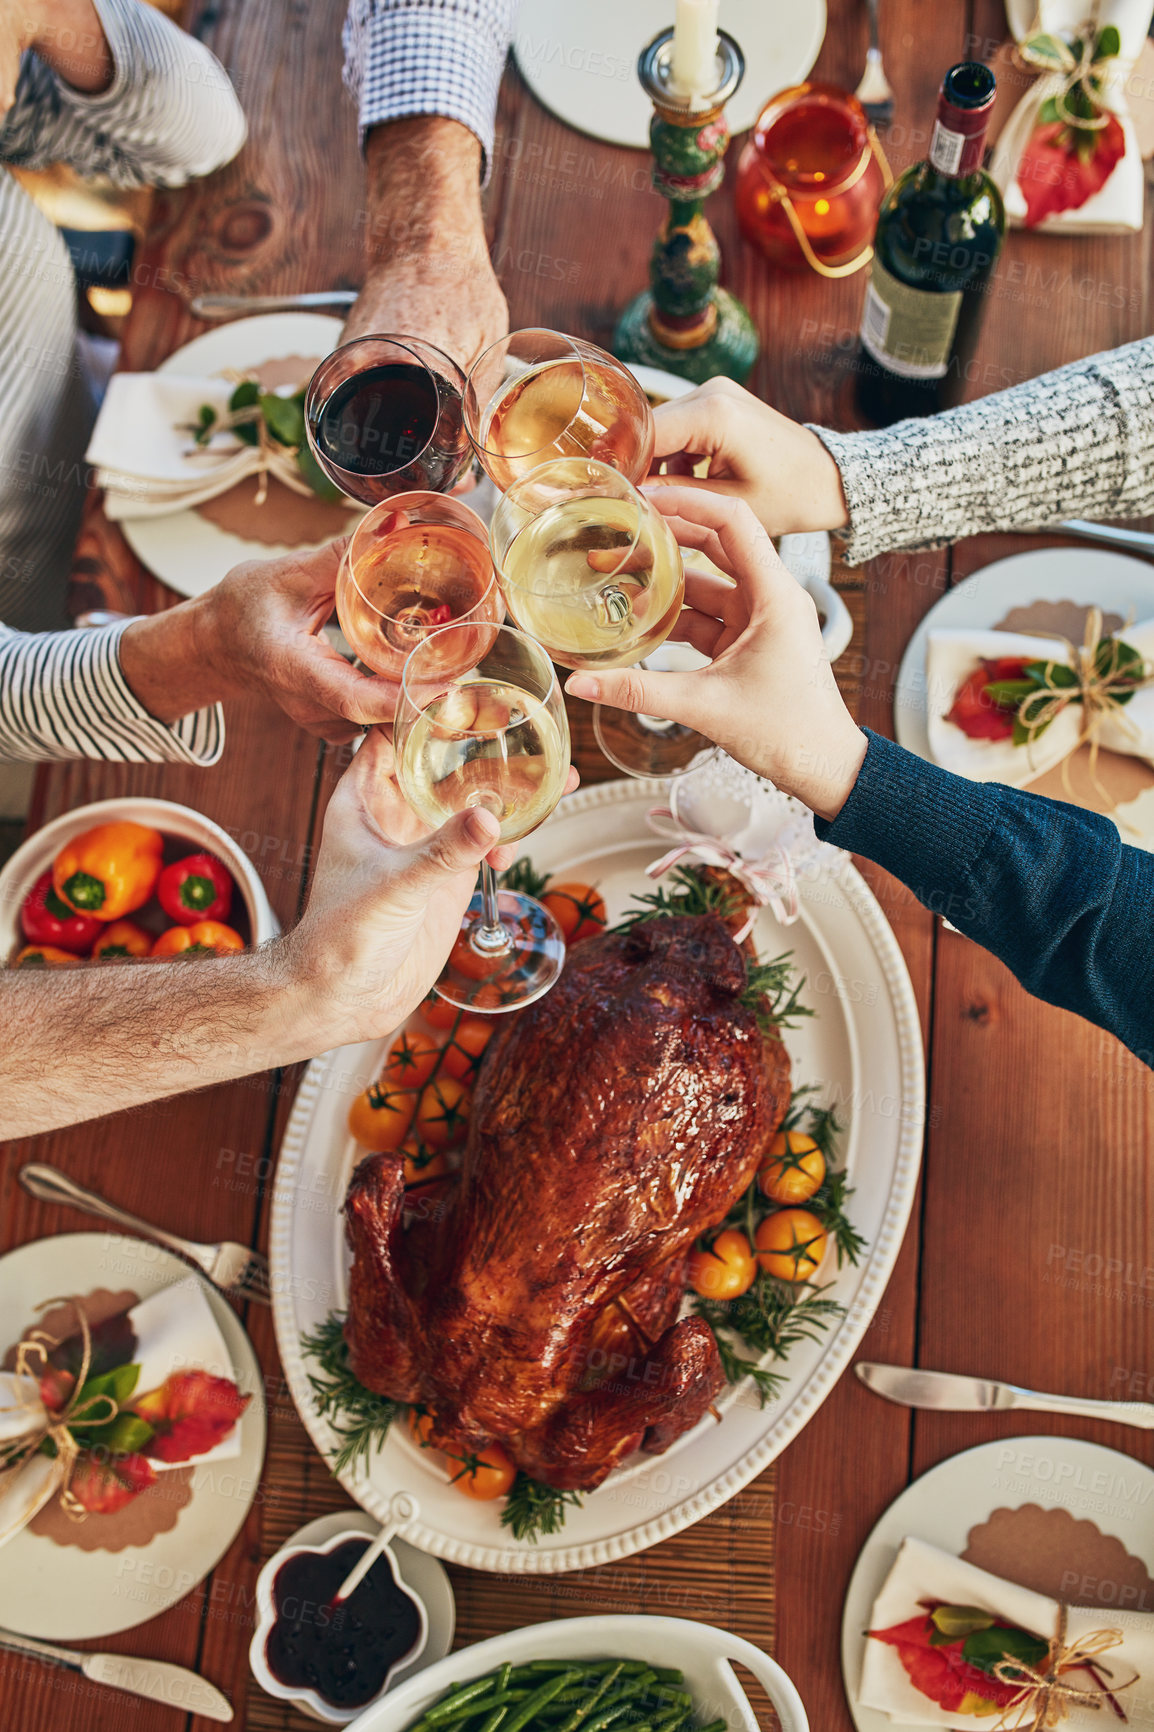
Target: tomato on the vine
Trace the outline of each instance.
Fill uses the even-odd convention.
[[[349,1110],[348,1127],[353,1138],[366,1149],[379,1153],[397,1149],[407,1136],[416,1110],[417,1096],[413,1093],[373,1084],[355,1098]]]
[[[802,1208],[786,1208],[767,1216],[756,1229],[755,1242],[761,1267],[770,1275],[780,1280],[797,1283],[810,1280],[817,1271],[824,1255],[827,1242],[826,1230],[816,1215]]]
[[[423,1183],[443,1176],[450,1170],[444,1152],[431,1150],[414,1137],[407,1137],[399,1148],[404,1160],[404,1179],[406,1186]]]
[[[421,1015],[431,1027],[439,1029],[451,1029],[457,1018],[462,1014],[458,1008],[445,999],[439,996],[434,989],[428,994],[419,1007]]]
[[[495,1030],[491,1018],[465,1016],[443,1049],[442,1069],[445,1074],[467,1084],[475,1082],[482,1055]]]
[[[763,1193],[773,1201],[783,1205],[796,1205],[806,1202],[816,1194],[824,1181],[826,1168],[824,1156],[812,1136],[798,1131],[778,1132],[772,1141],[769,1156],[759,1169],[758,1182]]]
[[[479,1501],[489,1501],[507,1495],[516,1476],[516,1466],[505,1450],[499,1444],[493,1444],[464,1457],[458,1470],[452,1474],[452,1482],[456,1488],[472,1499]],[[450,1457],[450,1467],[455,1466],[457,1457]]]
[[[689,1259],[688,1272],[689,1283],[697,1294],[708,1299],[727,1300],[738,1297],[749,1289],[757,1275],[758,1267],[745,1234],[731,1229],[721,1232],[707,1249],[694,1249]]]
[[[416,1137],[430,1149],[441,1149],[449,1146],[463,1135],[468,1121],[470,1102],[470,1093],[456,1078],[441,1075],[425,1087],[419,1098],[413,1127]]]
[[[596,888],[585,883],[574,881],[550,885],[540,899],[542,903],[553,915],[561,929],[567,945],[571,946],[604,930],[607,918],[604,900]]]
[[[429,1079],[437,1065],[441,1051],[439,1043],[421,1031],[405,1029],[393,1042],[381,1072],[380,1082],[395,1088],[420,1089]]]

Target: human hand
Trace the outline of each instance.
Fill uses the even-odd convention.
[[[342,540],[310,553],[282,555],[271,560],[247,562],[233,569],[221,582],[194,603],[199,659],[218,675],[225,692],[260,691],[277,703],[297,724],[335,744],[353,738],[365,724],[392,720],[400,690],[398,682],[354,669],[329,642],[322,629],[333,613],[336,577],[346,542]]]
[[[848,513],[838,467],[819,438],[726,378],[715,378],[684,396],[659,405],[654,412],[656,439],[652,484],[703,489],[744,499],[770,535],[836,529],[848,524]],[[705,459],[709,464],[707,479],[694,479],[693,468]],[[668,474],[658,475],[655,467],[664,460]]]
[[[484,857],[500,872],[513,862],[515,848],[497,845],[497,819],[481,808],[460,813],[430,834],[406,803],[395,779],[393,747],[386,734],[376,729],[368,735],[330,799],[307,908],[299,925],[285,940],[291,978],[311,994],[311,1017],[325,1045],[368,1039],[393,1030],[427,994],[444,966],[475,888],[478,867]]]
[[[31,47],[69,85],[88,94],[104,90],[111,82],[115,68],[101,21],[92,0],[0,0],[0,122],[14,103],[23,52]]]
[[[866,739],[847,712],[826,656],[814,601],[783,566],[767,534],[744,501],[704,490],[672,485],[650,490],[651,500],[667,520],[680,545],[702,552],[735,582],[711,574],[686,572],[686,606],[672,635],[712,658],[708,667],[689,673],[654,673],[639,667],[570,675],[565,691],[577,697],[668,718],[703,733],[748,767],[800,799],[822,818],[834,818],[854,785],[866,752]]]

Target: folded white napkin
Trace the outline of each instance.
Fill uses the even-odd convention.
[[[918,1616],[920,1600],[984,1609],[1008,1623],[1049,1640],[1057,1634],[1058,1602],[1002,1579],[918,1539],[906,1537],[871,1611],[870,1629],[885,1630]],[[1140,1681],[1118,1697],[1133,1726],[1150,1725],[1144,1713],[1131,1713],[1131,1709],[1148,1708],[1154,1673],[1154,1615],[1103,1608],[1069,1608],[1066,1623],[1066,1642],[1072,1642],[1105,1628],[1121,1630],[1124,1641],[1101,1657],[1117,1684],[1137,1673]],[[860,1704],[886,1713],[895,1724],[975,1729],[992,1722],[942,1710],[912,1684],[894,1646],[867,1638],[859,1692]],[[1104,1711],[1074,1707],[1062,1724],[1063,1732],[1104,1732],[1105,1727],[1118,1725],[1108,1707]],[[1079,1671],[1069,1681],[1085,1689],[1092,1686],[1091,1678]]]
[[[97,470],[97,483],[105,489],[104,513],[113,520],[156,517],[182,511],[218,496],[268,466],[260,448],[242,441],[231,430],[216,434],[206,446],[196,446],[192,431],[202,406],[209,405],[223,418],[235,385],[228,380],[156,373],[118,373],[112,377],[86,452],[87,461]],[[296,491],[312,499],[312,492],[287,453],[277,458],[273,473]]]
[[[1126,151],[1102,187],[1080,207],[1051,215],[1037,225],[1038,231],[1077,234],[1139,230],[1143,227],[1144,173],[1136,132],[1126,104],[1125,83],[1141,50],[1151,21],[1151,0],[1100,0],[1096,21],[1098,30],[1112,24],[1118,29],[1122,51],[1111,64],[1102,95],[1122,126]],[[1040,106],[1064,87],[1061,75],[1039,77],[1019,103],[999,137],[991,162],[991,173],[1004,195],[1008,222],[1018,226],[1025,220],[1026,202],[1015,177],[1018,160],[1036,124]],[[1019,44],[1034,34],[1049,33],[1068,40],[1077,35],[1091,9],[1085,0],[1026,0],[1025,4],[1011,2],[1007,6],[1008,21]]]
[[[214,1376],[236,1379],[227,1346],[197,1277],[192,1277],[162,1289],[132,1308],[129,1314],[137,1339],[135,1362],[141,1367],[134,1395],[144,1395],[160,1387],[173,1372],[203,1370]],[[59,1462],[37,1454],[6,1482],[0,1496],[0,1545],[20,1531],[58,1489]],[[0,1372],[0,1441],[11,1441],[46,1423],[36,1379]],[[156,1472],[235,1458],[242,1448],[238,1424],[212,1449],[175,1464],[153,1459]]]
[[[1082,706],[1069,704],[1031,746],[1015,746],[1008,740],[969,739],[956,724],[946,720],[958,689],[979,660],[1021,656],[1071,665],[1070,650],[1057,639],[996,630],[985,631],[956,628],[929,632],[926,659],[928,736],[932,758],[945,768],[977,781],[997,781],[1009,786],[1024,786],[1065,759],[1078,745],[1082,724]],[[1106,749],[1154,762],[1154,686],[1138,691],[1104,720],[1098,731],[1098,744]],[[1121,629],[1117,635],[1154,665],[1154,622],[1153,618]]]

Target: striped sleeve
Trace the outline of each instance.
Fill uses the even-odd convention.
[[[854,566],[889,550],[937,546],[981,532],[1050,528],[1068,518],[1140,517],[1154,513],[1154,336],[1108,353],[1094,356],[959,408],[878,431],[843,434],[813,426],[839,467],[850,517],[844,557]]]
[[[246,137],[245,117],[224,69],[211,52],[142,0],[93,0],[116,67],[110,88],[93,96],[73,89],[33,52],[24,55],[14,103],[0,129],[0,160],[33,169],[64,162],[86,175],[106,175],[116,186],[152,185],[175,186],[219,168],[237,154]]]
[[[346,83],[357,103],[361,137],[375,125],[415,115],[435,114],[459,121],[481,141],[487,178],[493,150],[497,94],[511,38],[515,0],[350,0],[344,34]]]
[[[157,720],[142,707],[124,678],[119,659],[119,639],[131,621],[125,620],[106,628],[37,634],[18,633],[0,625],[0,757],[24,761],[60,761],[86,758],[122,762],[176,762],[207,767],[220,759],[224,742],[224,719],[219,705],[190,714],[171,726]]]

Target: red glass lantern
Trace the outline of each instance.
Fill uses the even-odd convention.
[[[810,81],[781,91],[765,106],[739,160],[736,189],[737,210],[742,233],[776,265],[792,268],[805,264],[825,277],[846,277],[869,263],[879,202],[893,179],[886,158],[857,98],[833,85]]]

